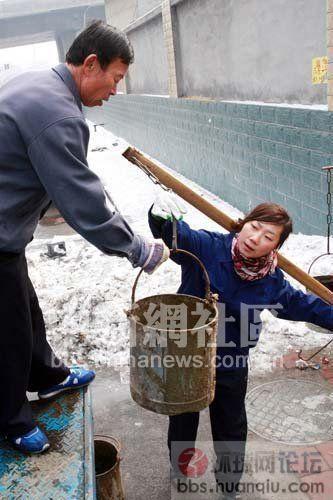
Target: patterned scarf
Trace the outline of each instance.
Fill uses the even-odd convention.
[[[273,274],[277,265],[277,250],[271,251],[268,255],[257,258],[248,258],[242,255],[239,250],[238,241],[238,234],[232,239],[231,251],[235,272],[239,275],[241,279],[249,281],[257,280],[262,278],[269,274]]]

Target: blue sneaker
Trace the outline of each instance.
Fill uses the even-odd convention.
[[[36,426],[36,427],[26,434],[21,436],[13,437],[8,437],[9,442],[16,448],[24,452],[33,453],[37,454],[46,451],[50,446],[49,442],[46,436],[40,428]]]
[[[71,373],[68,376],[64,381],[56,385],[52,386],[47,389],[38,392],[39,399],[46,399],[51,398],[65,391],[80,388],[89,384],[95,377],[95,372],[91,370],[87,370],[83,368],[73,367],[69,369]]]

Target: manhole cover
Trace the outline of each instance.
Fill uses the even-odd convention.
[[[288,444],[313,444],[327,441],[333,439],[333,393],[329,394],[325,391],[325,387],[318,383],[288,379],[271,382],[256,387],[249,392],[246,399],[246,405],[250,430],[259,435],[271,441]]]

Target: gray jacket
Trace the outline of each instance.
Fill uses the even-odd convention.
[[[111,212],[106,204],[105,194],[100,180],[88,167],[86,157],[89,138],[89,130],[83,115],[81,101],[74,79],[64,63],[50,70],[28,72],[16,77],[0,88],[0,252],[21,252],[31,240],[41,213],[52,199],[70,226],[104,253],[127,256],[131,261],[136,261],[140,253],[142,243],[141,238],[134,234],[130,227],[120,214]]]

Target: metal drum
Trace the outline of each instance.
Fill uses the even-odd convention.
[[[120,455],[121,445],[119,440],[111,436],[95,435],[94,439],[95,461],[97,500],[123,500],[125,499],[120,471]]]
[[[186,250],[175,249],[171,252],[178,252],[191,257],[201,266],[206,284],[205,299],[183,294],[175,294],[155,295],[135,301],[135,292],[142,269],[137,277],[132,290],[132,308],[127,313],[130,323],[131,340],[130,387],[132,398],[142,407],[160,414],[173,415],[188,412],[197,412],[208,406],[213,401],[215,390],[215,366],[217,323],[218,315],[216,305],[217,296],[211,293],[209,279],[206,269],[198,258]]]
[[[313,278],[319,281],[322,285],[326,286],[329,290],[333,292],[333,274],[328,274],[330,275],[319,275],[313,276]],[[307,326],[313,330],[318,332],[321,333],[327,333],[327,330],[311,323],[307,323]],[[329,252],[324,254],[323,254],[314,259],[309,268],[308,273],[310,275],[312,267],[313,267],[314,263],[318,261],[321,258],[325,256],[332,256],[333,254]]]
[[[313,260],[309,268],[308,273],[310,275],[313,265],[320,259],[325,256],[333,256],[332,252],[330,250],[330,238],[331,234],[332,214],[332,176],[333,166],[326,166],[321,169],[326,172],[327,176],[327,252],[320,255]],[[327,275],[322,275],[312,276],[323,285],[333,292],[333,274],[329,274]],[[311,324],[307,325],[312,329],[321,332],[327,333],[327,330],[323,329],[318,326]]]

